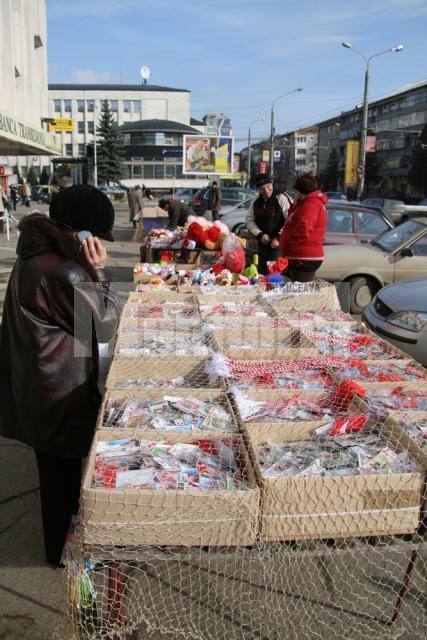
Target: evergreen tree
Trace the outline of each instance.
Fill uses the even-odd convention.
[[[47,185],[49,182],[49,175],[45,166],[44,166],[41,173],[40,178],[40,185]]]
[[[368,192],[371,186],[378,183],[380,178],[381,172],[382,167],[384,162],[377,152],[369,152],[366,154],[365,169],[365,188]]]
[[[409,177],[411,185],[416,189],[420,190],[425,196],[427,193],[427,125],[425,125],[421,133],[419,140],[412,153],[412,163]]]
[[[31,166],[28,172],[27,179],[28,183],[34,186],[38,184],[38,181],[36,173],[33,167]]]
[[[105,182],[108,184],[112,181],[119,181],[122,175],[122,167],[123,149],[119,137],[118,126],[108,105],[108,101],[104,101],[102,108],[100,120],[97,129],[98,140],[97,141],[97,154],[98,182]]]
[[[19,171],[18,165],[16,164],[13,169],[13,172],[15,176],[16,174],[17,183],[19,184],[23,184],[23,179]]]
[[[336,191],[340,173],[339,170],[339,159],[337,150],[334,147],[329,154],[327,164],[323,172],[319,176],[319,181],[324,191]]]

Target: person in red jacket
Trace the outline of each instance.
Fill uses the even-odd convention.
[[[280,238],[281,255],[288,259],[289,264],[285,275],[293,281],[306,282],[312,281],[317,270],[321,265],[324,257],[323,248],[323,241],[327,225],[327,216],[325,205],[328,199],[318,188],[316,178],[311,174],[303,174],[296,181],[294,187],[296,192],[294,202],[289,211],[289,215],[283,228]]]

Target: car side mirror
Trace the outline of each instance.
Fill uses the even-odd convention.
[[[413,257],[413,252],[412,248],[408,247],[402,249],[401,254],[402,257]]]

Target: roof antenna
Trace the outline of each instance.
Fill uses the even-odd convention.
[[[140,69],[140,74],[143,81],[143,84],[146,85],[151,73],[149,67],[145,66],[142,66]]]

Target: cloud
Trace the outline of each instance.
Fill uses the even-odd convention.
[[[91,70],[81,70],[77,69],[72,72],[71,76],[71,80],[76,83],[89,84],[116,83],[119,81],[118,75],[105,72],[98,72]]]

